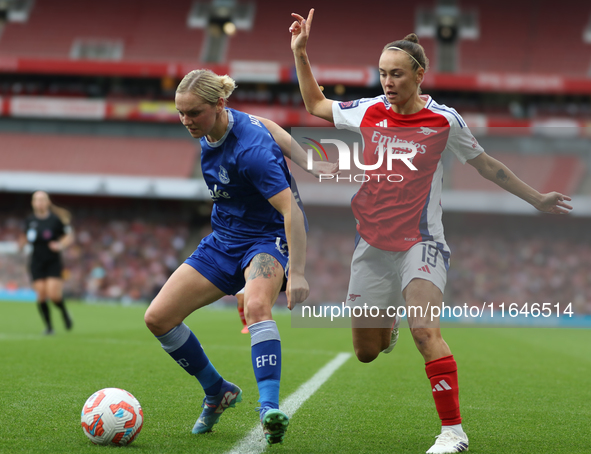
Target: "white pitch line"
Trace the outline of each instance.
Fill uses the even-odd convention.
[[[290,419],[304,402],[316,392],[332,375],[335,371],[339,368],[351,357],[351,353],[339,353],[336,357],[319,370],[312,378],[303,384],[292,394],[281,403],[280,408]],[[268,446],[264,438],[260,422],[239,442],[226,454],[261,454]]]

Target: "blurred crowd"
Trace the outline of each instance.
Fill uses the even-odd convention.
[[[477,225],[457,223],[445,233],[453,255],[444,300],[447,305],[481,305],[485,303],[505,304],[560,303],[563,307],[570,302],[575,313],[591,315],[591,243],[584,223],[561,234],[552,229],[531,231],[536,219],[531,218],[525,227],[514,221],[515,228],[506,229],[494,226],[484,229]],[[183,222],[167,225],[141,220],[105,220],[89,217],[75,221],[76,243],[64,252],[65,272],[65,290],[69,296],[88,300],[141,301],[149,302],[170,275],[186,257],[188,249],[193,250],[197,245],[188,245],[189,227]],[[349,278],[350,259],[354,248],[354,232],[333,231],[317,227],[310,230],[308,237],[306,276],[310,285],[310,302],[339,302],[345,301]],[[27,288],[30,284],[23,255],[0,253],[0,288]],[[20,230],[20,218],[0,218],[0,242],[15,241]],[[208,227],[204,227],[192,237],[197,238],[210,232]]]
[[[150,301],[175,269],[179,266],[181,253],[187,242],[189,231],[187,224],[182,222],[171,225],[160,224],[139,219],[131,220],[101,220],[90,217],[74,221],[75,243],[63,252],[64,272],[64,291],[68,297],[84,299],[88,301],[106,300],[123,302]],[[0,288],[27,288],[30,284],[23,254],[1,254],[0,259]],[[0,242],[16,241],[21,230],[21,220],[14,218],[5,218],[0,229]]]
[[[501,235],[477,234],[467,235],[453,235],[448,239],[452,252],[452,262],[449,273],[446,294],[452,304],[469,305],[495,302],[495,306],[504,302],[506,306],[514,302],[519,306],[525,303],[547,303],[552,306],[559,302],[561,307],[565,307],[571,302],[574,313],[591,313],[591,243],[578,241],[576,237],[550,239],[541,237],[517,238],[509,239]]]
[[[555,313],[555,304],[560,303],[561,312],[572,302],[573,313],[591,315],[591,241],[581,241],[580,237],[572,236],[550,239],[543,236],[529,236],[525,233],[508,237],[501,232],[480,232],[474,231],[449,234],[447,240],[452,252],[451,264],[444,299],[446,305],[478,305],[494,303],[496,308],[504,301],[506,312],[513,302],[520,308],[526,303],[548,304]],[[310,285],[310,301],[320,301],[341,302],[345,300],[349,278],[350,260],[354,245],[354,234],[338,234],[320,231],[316,231],[309,234],[307,277]]]

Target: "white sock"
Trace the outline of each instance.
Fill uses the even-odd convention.
[[[466,436],[466,435],[463,430],[461,424],[458,424],[456,425],[442,426],[442,431],[445,429],[450,429],[455,432],[458,436]]]

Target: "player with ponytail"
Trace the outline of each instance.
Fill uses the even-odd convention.
[[[19,237],[19,243],[21,250],[28,241],[32,246],[32,252],[29,266],[34,289],[36,293],[38,308],[45,326],[44,334],[49,335],[54,334],[48,300],[52,301],[60,310],[67,330],[72,329],[72,320],[66,308],[63,293],[62,263],[61,252],[74,242],[74,238],[70,224],[71,220],[71,215],[69,211],[53,204],[45,191],[36,191],[32,197],[33,214],[26,218],[23,234]]]
[[[365,165],[377,165],[375,173],[383,175],[381,180],[372,178],[364,182],[352,200],[352,210],[357,222],[357,240],[351,266],[351,277],[346,299],[351,307],[379,307],[381,317],[353,317],[352,334],[355,353],[360,361],[366,363],[375,360],[381,352],[390,353],[398,338],[396,310],[404,304],[413,340],[424,360],[426,373],[441,422],[441,432],[435,443],[426,453],[459,453],[468,449],[468,438],[463,430],[459,404],[458,367],[449,347],[441,335],[439,321],[427,308],[441,305],[449,266],[450,252],[443,233],[441,199],[443,168],[440,155],[445,151],[454,153],[461,162],[470,164],[484,177],[544,212],[562,214],[570,211],[569,197],[556,192],[541,194],[519,179],[507,166],[485,153],[457,111],[436,101],[428,95],[421,95],[421,87],[429,62],[416,34],[412,33],[399,40],[386,44],[376,56],[383,94],[376,97],[339,103],[325,98],[313,75],[307,53],[307,46],[314,14],[312,9],[307,18],[293,13],[295,19],[290,28],[291,42],[301,93],[308,112],[333,123],[337,128],[350,130],[362,135],[365,146],[363,156]],[[387,167],[393,160],[378,161],[386,150],[383,144],[388,144],[388,156],[406,156]],[[396,173],[396,183],[391,183],[387,176]]]
[[[211,220],[213,233],[202,239],[197,249],[173,274],[151,304],[145,315],[145,322],[165,350],[177,363],[198,380],[204,391],[203,410],[193,428],[193,433],[200,434],[211,431],[224,411],[241,401],[242,391],[238,386],[224,379],[209,360],[197,337],[183,321],[189,314],[229,294],[234,295],[244,288],[245,317],[251,337],[251,357],[260,397],[259,415],[265,437],[269,444],[282,443],[288,424],[288,416],[279,409],[279,389],[281,373],[281,345],[279,332],[271,310],[281,290],[285,288],[289,308],[305,300],[310,292],[304,275],[306,240],[306,221],[295,186],[292,194],[290,173],[278,142],[290,144],[289,135],[283,130],[270,133],[277,125],[264,122],[253,116],[227,107],[227,100],[237,85],[228,75],[220,76],[208,70],[194,70],[187,74],[177,88],[175,102],[181,121],[193,138],[201,139],[201,170],[214,204]],[[229,373],[234,369],[225,367]]]

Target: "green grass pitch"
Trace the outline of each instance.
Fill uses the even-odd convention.
[[[250,336],[239,333],[241,326],[236,310],[202,309],[187,319],[218,371],[244,389],[244,402],[224,414],[212,433],[198,436],[190,433],[199,412],[203,394],[197,382],[173,362],[143,324],[144,307],[70,304],[75,324],[73,332],[65,332],[57,311],[52,310],[56,335],[43,338],[40,319],[34,304],[0,303],[0,453],[100,453],[113,449],[92,445],[80,428],[80,411],[85,401],[94,391],[106,387],[121,387],[133,393],[142,404],[145,417],[143,431],[127,449],[132,453],[225,453],[239,441],[258,423],[256,408],[258,396],[250,359]],[[482,328],[450,328],[442,331],[459,365],[460,398],[464,427],[470,439],[470,453],[591,453],[591,329]],[[424,366],[407,329],[403,331],[394,353],[381,356],[371,364],[361,364],[352,356],[293,416],[284,444],[267,448],[268,453],[423,453],[431,446],[440,428]],[[283,344],[282,399],[290,395],[340,352],[352,352],[349,329],[292,329],[288,312],[276,312]]]

